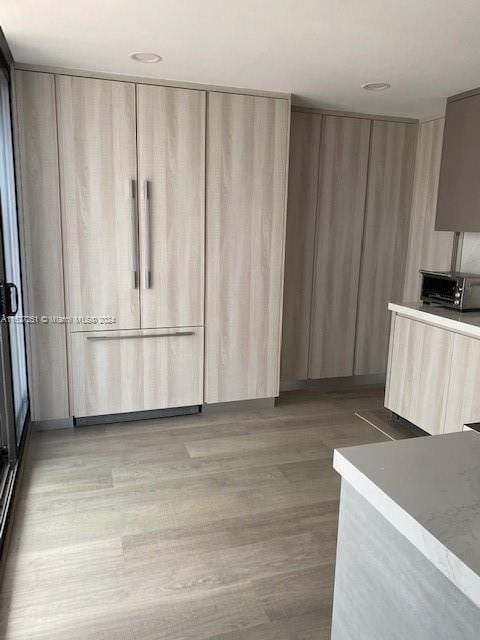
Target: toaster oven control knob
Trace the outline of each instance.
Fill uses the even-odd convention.
[[[455,305],[459,305],[460,303],[460,301],[459,300],[455,300],[454,303]]]
[[[461,297],[461,293],[460,292],[456,292],[455,294],[455,298],[459,298]]]

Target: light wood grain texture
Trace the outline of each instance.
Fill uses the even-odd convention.
[[[139,302],[139,290],[132,285],[131,247],[136,238],[132,229],[132,212],[131,181],[136,178],[135,86],[127,83],[62,76],[56,76],[59,146],[66,287],[67,314],[71,316],[109,315],[116,318],[111,328],[134,328],[140,326]],[[73,324],[72,329],[90,330],[96,327]]]
[[[385,406],[389,409],[431,434],[437,434],[443,432],[445,412],[452,402],[452,398],[447,396],[450,377],[450,368],[454,343],[454,333],[397,315],[394,317],[391,355],[389,366],[389,383]]]
[[[181,328],[177,332],[191,332],[192,335],[175,335],[176,329],[154,329],[127,331],[112,331],[75,333],[71,335],[72,347],[73,411],[76,417],[146,410],[202,404],[203,396],[203,328]]]
[[[15,77],[17,108],[18,153],[21,202],[21,214],[20,225],[23,243],[23,277],[25,289],[24,306],[26,315],[37,316],[65,316],[65,311],[57,139],[54,76],[47,74],[17,71]],[[69,414],[67,371],[66,329],[64,324],[49,323],[26,324],[29,384],[31,418],[35,421],[67,418]]]
[[[207,257],[206,320],[206,403],[278,396],[285,221],[286,173],[288,141],[289,106],[285,100],[217,93],[208,95],[207,159]]]
[[[138,151],[138,173],[140,196],[141,300],[141,321],[144,328],[203,325],[204,275],[205,163],[205,93],[200,91],[137,85]],[[149,214],[148,218],[144,189],[145,181],[148,181],[150,195]],[[148,241],[150,246],[150,265],[146,264],[145,245]],[[144,274],[150,268],[150,287],[145,289]]]
[[[446,108],[445,125],[439,183],[437,212],[435,228],[442,231],[480,232],[480,221],[478,213],[478,204],[480,197],[480,182],[478,178],[478,151],[480,144],[480,95],[478,94],[448,103]]]
[[[259,89],[253,89],[241,87],[233,87],[193,82],[181,81],[162,78],[156,78],[151,76],[131,75],[113,73],[74,68],[53,66],[51,65],[39,65],[24,63],[15,63],[15,68],[20,69],[78,77],[92,78],[141,84],[204,91],[217,91],[236,94],[259,96],[278,98],[290,101],[291,94],[286,92],[266,91]]]
[[[434,231],[443,134],[444,120],[440,118],[419,124],[412,201],[412,206],[404,289],[403,294],[404,300],[416,301],[420,298],[421,280],[420,269],[441,270],[446,270],[450,269],[453,240],[453,233]]]
[[[458,334],[452,334],[454,338],[454,344],[447,404],[444,432],[448,433],[463,430],[463,424],[470,422],[480,422],[480,396],[479,392],[480,374],[480,340]]]
[[[319,173],[318,201],[310,341],[309,378],[315,378],[353,376],[358,286],[363,233],[370,133],[370,120],[326,116],[323,125]]]
[[[308,378],[308,358],[310,330],[311,300],[318,176],[318,167],[322,116],[315,114],[306,114],[293,111],[291,123],[289,174],[284,289],[281,368],[281,377],[285,380],[299,380]]]
[[[356,112],[341,110],[328,109],[313,107],[307,107],[296,104],[292,105],[292,111],[300,113],[317,114],[327,116],[333,116],[364,119],[373,120],[394,122],[413,123],[415,124],[419,122],[418,119],[398,116]]]
[[[410,124],[374,121],[372,131],[364,235],[360,277],[354,371],[355,375],[384,373],[386,369],[388,338],[388,302],[401,300],[403,290],[411,205],[412,186],[417,128],[416,124]]]
[[[49,432],[34,433],[19,498],[0,598],[0,635],[6,640],[84,640],[89,639],[120,640],[329,640],[339,489],[339,478],[331,466],[333,448],[348,439],[362,443],[387,440],[382,433],[352,415],[367,400],[373,409],[382,407],[382,387],[370,387],[339,394],[305,392],[282,394],[276,409],[211,416],[198,415]],[[187,449],[199,442],[205,451],[210,441],[212,455],[191,459]],[[254,453],[259,432],[262,436],[262,452]],[[346,397],[352,405],[344,409]],[[221,448],[226,454],[214,455]]]

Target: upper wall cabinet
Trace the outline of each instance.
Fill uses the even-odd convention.
[[[389,302],[401,300],[403,289],[411,208],[411,199],[417,131],[417,124],[381,121],[374,121],[372,129],[363,249],[360,276],[354,374],[382,374],[386,371],[389,322],[387,306]]]
[[[480,89],[468,95],[450,98],[447,104],[438,196],[437,212],[435,229],[441,231],[480,232],[480,181],[478,175],[478,167],[480,160]]]
[[[206,358],[205,399],[208,403],[277,396],[279,389],[279,373],[283,272],[289,109],[289,100],[211,92],[208,99],[207,156],[207,221]]]
[[[204,275],[205,165],[205,92],[201,91],[142,85],[137,85],[138,149],[138,170],[140,210],[141,325],[145,328],[191,326],[203,325]]]
[[[57,91],[58,128],[65,266],[67,314],[71,316],[113,316],[116,321],[107,328],[135,328],[139,326],[138,239],[135,189],[137,176],[135,106],[135,84],[66,76],[57,76]],[[73,330],[99,329],[95,324],[75,324]]]
[[[344,117],[326,116],[324,120],[320,153],[317,216],[316,247],[314,263],[309,378],[315,378],[353,376],[357,299],[362,245],[371,120]]]
[[[308,366],[312,280],[314,252],[319,151],[322,121],[322,116],[314,113],[305,113],[293,111],[291,125],[287,220],[283,314],[283,344],[281,360],[281,376],[283,380],[299,380],[308,378]]]

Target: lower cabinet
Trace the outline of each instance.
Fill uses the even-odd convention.
[[[386,405],[391,410],[429,433],[440,433],[443,427],[453,345],[454,335],[448,331],[400,316],[394,316],[392,322],[392,337]]]
[[[203,404],[203,356],[204,332],[203,327],[183,327],[176,329],[167,329],[91,331],[71,334],[71,391],[73,402],[73,416],[78,417],[150,410]]]
[[[432,435],[436,434],[461,431],[465,423],[480,421],[480,395],[478,391],[480,383],[480,339],[458,333],[452,330],[441,328],[393,313],[392,320],[385,407]]]
[[[456,334],[454,340],[454,347],[451,368],[449,389],[445,420],[444,432],[453,432],[462,430],[464,423],[480,421],[480,340],[472,337]]]

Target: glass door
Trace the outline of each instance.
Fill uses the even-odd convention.
[[[15,425],[10,345],[10,333],[7,318],[3,312],[5,304],[5,277],[3,243],[2,233],[0,231],[0,550],[3,543],[7,500],[10,494],[12,473],[14,469],[18,454],[18,448],[17,431]]]
[[[29,405],[27,380],[25,334],[23,319],[19,240],[11,115],[11,73],[13,58],[0,27],[0,555],[3,548],[11,501],[14,489],[26,434],[24,428],[27,422]]]
[[[4,258],[4,297],[7,308],[3,310],[7,315],[10,345],[15,425],[19,440],[25,424],[28,406],[28,394],[25,339],[25,328],[23,323],[20,254],[16,198],[11,119],[10,112],[10,95],[8,78],[3,71],[0,75],[0,203],[2,218],[3,250]]]

